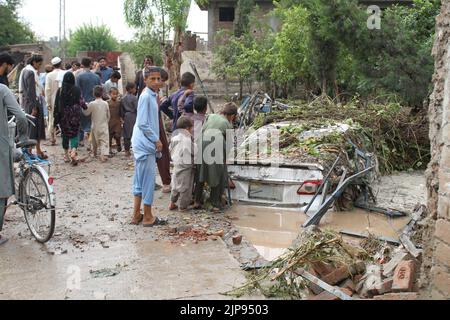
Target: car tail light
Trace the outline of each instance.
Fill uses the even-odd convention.
[[[313,195],[316,193],[320,186],[323,182],[322,180],[316,180],[314,181],[305,181],[302,186],[298,189],[297,194],[300,195]]]
[[[48,180],[49,185],[53,185],[54,181],[54,178],[53,177],[49,177]]]
[[[229,185],[230,189],[235,190],[236,188],[236,186],[232,180],[230,178],[229,183]]]

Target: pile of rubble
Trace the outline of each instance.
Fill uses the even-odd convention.
[[[343,265],[336,267],[323,263],[314,263],[309,271],[310,274],[320,280],[318,284],[311,282],[308,286],[311,291],[314,295],[309,298],[309,300],[336,300],[343,299],[333,290],[339,290],[348,297],[352,297],[356,299],[393,300],[404,300],[417,299],[419,295],[415,292],[415,276],[418,269],[418,262],[405,249],[399,249],[388,263],[384,264],[371,264],[367,265],[362,261],[349,266]],[[330,291],[329,287],[335,288]]]
[[[240,296],[258,291],[269,298],[323,300],[347,300],[362,299],[385,300],[409,300],[418,299],[418,286],[416,282],[418,272],[420,268],[422,251],[417,243],[412,242],[421,228],[426,211],[425,206],[420,206],[413,212],[411,221],[400,234],[400,240],[396,243],[390,243],[372,237],[364,241],[359,245],[354,245],[345,241],[340,234],[329,230],[321,230],[314,226],[305,229],[286,254],[272,262],[260,267],[258,271],[249,276],[250,280],[241,287],[229,292],[228,295]]]
[[[372,258],[370,263],[359,263],[352,265],[342,265],[335,267],[322,263],[311,264],[310,273],[325,283],[322,287],[310,283],[309,288],[314,295],[310,300],[335,300],[341,298],[332,292],[324,290],[329,285],[351,297],[362,299],[387,300],[412,300],[418,298],[416,279],[420,268],[422,251],[420,247],[420,242],[415,239],[422,239],[423,224],[425,223],[426,207],[420,205],[415,208],[410,221],[399,235],[400,239],[397,244],[390,244],[371,237],[361,242],[361,246]]]

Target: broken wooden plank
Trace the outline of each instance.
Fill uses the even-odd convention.
[[[368,239],[370,235],[355,232],[347,230],[341,230],[340,233],[341,234],[353,237],[364,239]],[[376,239],[381,241],[389,243],[393,245],[399,246],[401,245],[400,241],[397,240],[392,238],[386,237],[376,237]]]
[[[326,291],[342,300],[352,300],[354,299],[340,290],[330,285],[316,277],[310,273],[303,269],[298,269],[295,273],[316,285],[320,287]]]

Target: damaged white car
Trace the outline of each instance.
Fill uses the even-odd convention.
[[[288,207],[302,210],[315,199],[311,206],[311,210],[316,210],[326,201],[334,186],[332,180],[324,182],[325,178],[331,167],[331,163],[335,162],[335,172],[337,177],[351,171],[344,168],[354,165],[352,161],[353,155],[348,153],[349,147],[347,140],[356,130],[351,125],[340,123],[317,126],[311,129],[302,123],[283,122],[273,123],[262,127],[250,134],[239,143],[230,156],[228,168],[231,188],[231,196],[234,201],[250,204],[277,207]],[[321,194],[317,196],[318,189],[321,188]]]

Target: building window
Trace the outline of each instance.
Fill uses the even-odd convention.
[[[235,18],[235,8],[233,7],[221,7],[223,8],[219,8],[219,21],[222,22],[234,22]]]

